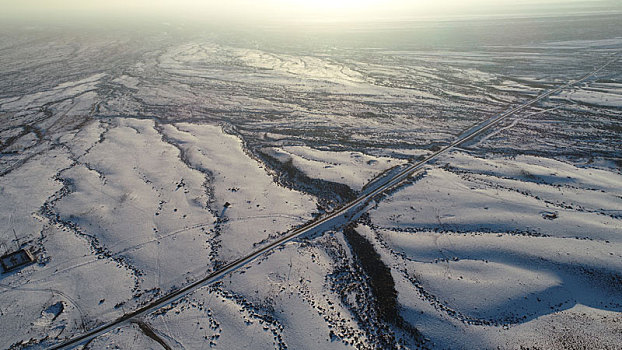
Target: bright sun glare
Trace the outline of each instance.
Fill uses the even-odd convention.
[[[371,5],[376,4],[380,2],[380,0],[310,0],[292,0],[288,1],[286,0],[282,0],[297,6],[319,10],[344,9],[355,9],[363,7],[367,7]]]
[[[312,18],[317,19],[346,18],[357,18],[366,17],[378,10],[382,10],[385,5],[396,2],[395,0],[300,0],[274,0],[272,3],[275,9],[273,13],[282,15],[287,18],[306,19]]]
[[[291,18],[313,18],[317,19],[346,18],[354,19],[396,17],[407,17],[415,15],[423,16],[433,14],[451,13],[465,9],[481,7],[485,8],[508,0],[266,0],[261,4],[269,4],[275,14],[291,15]]]

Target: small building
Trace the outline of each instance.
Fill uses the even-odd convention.
[[[28,249],[20,249],[20,250],[4,255],[0,257],[0,265],[2,266],[3,272],[9,272],[32,263],[36,260],[33,255]]]

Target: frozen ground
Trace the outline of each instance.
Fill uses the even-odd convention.
[[[0,253],[26,247],[36,255],[37,263],[0,276],[0,348],[47,348],[138,308],[272,242],[290,230],[358,196],[375,180],[448,144],[469,127],[549,89],[584,75],[622,49],[619,15],[596,15],[555,20],[514,19],[502,33],[495,22],[438,23],[435,31],[388,27],[384,37],[367,29],[311,39],[299,32],[286,39],[269,29],[245,36],[156,26],[121,36],[122,30],[105,28],[77,33],[64,28],[4,28],[0,48]],[[487,133],[442,156],[415,177],[369,204],[360,218],[347,227],[337,225],[287,243],[220,279],[154,312],[94,339],[85,348],[264,349],[430,348],[447,349],[619,349],[622,342],[622,110],[621,59],[587,81],[520,112]]]

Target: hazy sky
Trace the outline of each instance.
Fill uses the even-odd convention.
[[[342,19],[353,20],[405,18],[433,16],[451,16],[501,13],[506,14],[535,13],[539,11],[560,12],[586,10],[619,10],[621,1],[609,0],[425,0],[0,0],[3,16],[17,18],[50,18],[62,16],[67,18],[98,17],[138,18],[143,17],[165,18],[230,19],[255,20],[259,21],[272,20],[323,20]]]

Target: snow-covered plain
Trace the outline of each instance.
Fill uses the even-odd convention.
[[[370,190],[376,180],[441,148],[473,125],[517,105],[542,91],[578,78],[622,50],[619,29],[600,30],[607,23],[619,23],[619,16],[594,15],[584,27],[584,40],[572,30],[581,19],[559,18],[567,30],[545,38],[509,31],[497,38],[435,42],[406,29],[387,28],[387,40],[377,40],[373,31],[314,40],[281,41],[262,31],[247,41],[220,34],[156,27],[122,37],[117,32],[70,34],[61,30],[13,29],[0,42],[0,98],[0,254],[25,247],[34,253],[37,263],[0,275],[0,348],[47,348],[126,314],[276,240],[290,230]],[[622,342],[622,281],[621,60],[584,82],[516,114],[488,133],[442,155],[412,179],[365,205],[359,219],[344,228],[344,219],[278,247],[215,282],[90,341],[86,348],[269,349],[427,348],[432,349],[619,349]],[[499,32],[496,24],[483,21],[474,26],[462,22],[437,24],[440,35],[446,30]],[[551,29],[549,22],[524,20],[545,32]]]

